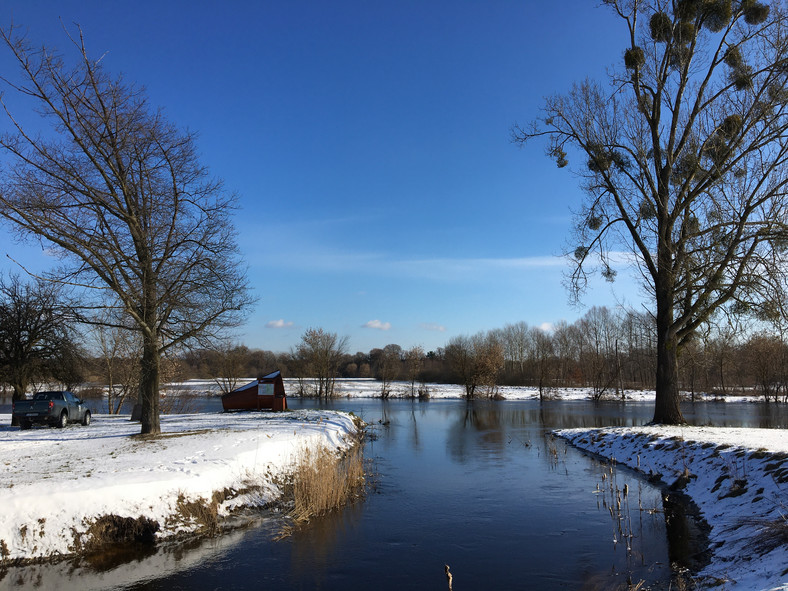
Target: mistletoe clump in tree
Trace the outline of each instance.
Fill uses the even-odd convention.
[[[574,262],[571,281],[575,296],[582,292],[590,272],[599,271],[608,279],[616,277],[610,253],[623,247],[632,253],[653,301],[658,343],[654,423],[678,424],[684,422],[679,403],[677,358],[697,328],[719,309],[752,310],[767,318],[779,312],[788,242],[788,110],[788,19],[784,2],[766,3],[750,0],[605,0],[628,31],[629,47],[623,48],[622,65],[611,74],[607,86],[589,80],[575,85],[568,94],[548,98],[541,117],[528,128],[515,127],[513,139],[521,144],[537,137],[548,137],[548,152],[561,168],[569,164],[569,153],[581,154],[576,170],[582,176],[585,195],[569,254]]]

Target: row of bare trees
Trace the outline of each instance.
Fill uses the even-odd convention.
[[[495,397],[500,385],[536,386],[544,397],[556,388],[586,387],[594,399],[621,397],[626,389],[654,389],[656,345],[652,316],[595,306],[574,323],[561,322],[547,330],[521,322],[469,336],[454,337],[443,347],[426,352],[419,346],[404,349],[395,343],[363,353],[348,354],[348,339],[320,328],[308,328],[297,345],[285,353],[257,350],[235,343],[220,348],[196,349],[163,360],[162,371],[167,381],[191,378],[214,379],[224,393],[233,389],[244,381],[280,369],[284,376],[297,379],[297,390],[290,393],[327,399],[336,395],[336,378],[375,378],[383,398],[391,396],[397,381],[397,395],[428,396],[427,382],[461,383],[468,398]],[[0,378],[4,386],[23,390],[35,380],[51,380],[71,387],[88,379],[108,387],[107,410],[113,414],[138,398],[141,347],[130,332],[101,326],[90,332],[93,345],[89,355],[74,345],[68,357],[62,354],[66,328],[56,323],[57,313],[45,304],[51,295],[47,284],[35,286],[4,282],[0,321],[4,361]],[[785,401],[788,396],[788,342],[777,329],[759,331],[726,325],[707,325],[678,357],[681,389],[693,398],[700,393],[723,395],[744,392],[756,393],[768,401]],[[31,355],[13,360],[8,343],[21,342],[8,318],[20,317],[23,310],[30,312],[30,322],[45,318],[52,334],[41,334],[38,341],[27,343]],[[12,304],[9,294],[17,296],[16,309]],[[24,329],[32,336],[35,324]]]
[[[544,397],[554,388],[587,387],[594,399],[621,397],[626,389],[651,389],[655,388],[656,340],[654,321],[651,315],[595,306],[574,323],[560,322],[547,330],[521,322],[467,336],[454,337],[443,347],[427,352],[418,346],[407,349],[395,344],[353,354],[347,352],[347,339],[320,329],[309,329],[302,336],[300,343],[288,353],[278,354],[268,351],[253,351],[237,345],[231,353],[244,361],[236,374],[251,377],[279,368],[285,376],[298,379],[298,394],[325,398],[335,395],[334,378],[374,378],[379,382],[380,394],[384,398],[392,395],[394,382],[406,382],[407,388],[399,387],[400,393],[415,397],[425,394],[427,382],[456,383],[463,385],[467,397],[494,397],[501,385],[537,387]],[[774,328],[738,326],[723,323],[706,325],[684,349],[679,359],[680,388],[691,396],[702,393],[723,395],[744,392],[758,393],[768,400],[784,400],[788,391],[788,341]],[[222,353],[214,351],[189,352],[184,358],[184,375],[204,378],[222,374]]]
[[[657,341],[654,322],[652,315],[612,310],[605,307],[593,307],[575,323],[560,322],[548,331],[522,323],[512,324],[473,338],[499,343],[503,350],[503,364],[497,378],[499,384],[537,386],[543,395],[551,388],[566,387],[588,387],[594,399],[622,396],[625,389],[654,389],[657,358]],[[707,323],[685,347],[678,359],[679,387],[692,398],[697,394],[759,393],[768,401],[786,400],[788,396],[788,339],[778,328],[761,326],[736,326],[727,322],[719,324]]]

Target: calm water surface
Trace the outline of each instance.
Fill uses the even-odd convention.
[[[653,588],[668,588],[671,576],[670,562],[687,560],[687,549],[668,541],[661,491],[621,467],[611,475],[609,468],[549,437],[553,428],[643,424],[652,417],[651,403],[616,403],[512,401],[497,402],[450,400],[416,401],[364,399],[343,399],[319,406],[355,412],[372,426],[364,455],[371,460],[374,484],[365,501],[318,521],[287,539],[274,541],[280,522],[276,516],[216,539],[198,541],[186,546],[163,546],[130,562],[109,559],[101,564],[80,561],[11,570],[0,582],[0,586],[75,589],[383,589],[446,589],[444,564],[450,565],[456,589],[615,589],[629,580],[645,580]],[[700,403],[683,407],[687,419],[693,423],[731,426],[788,427],[786,405]],[[630,493],[622,502],[622,520],[612,517],[609,507],[615,503],[614,489],[628,485]],[[291,408],[316,408],[316,401],[289,399]],[[211,411],[218,400],[205,400],[200,410]]]

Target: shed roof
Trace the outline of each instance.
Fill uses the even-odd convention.
[[[259,382],[258,380],[254,380],[254,381],[239,387],[234,390],[233,391],[233,392],[237,392],[244,391],[248,389],[257,388]]]
[[[278,370],[266,375],[261,377],[249,383],[239,387],[232,391],[235,392],[241,392],[250,389],[256,389],[260,383],[272,383],[278,378],[280,378],[281,372]]]

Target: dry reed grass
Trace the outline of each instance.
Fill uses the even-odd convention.
[[[339,453],[322,446],[304,448],[299,455],[293,472],[286,481],[280,483],[283,491],[283,501],[289,508],[288,514],[294,526],[282,529],[281,538],[290,535],[295,527],[306,524],[311,520],[336,510],[363,497],[365,486],[365,473],[361,444],[356,444],[346,451]]]
[[[363,458],[360,450],[360,446],[356,445],[343,454],[338,454],[324,447],[304,449],[299,458],[293,478],[293,497],[294,505],[291,514],[296,522],[308,522],[312,517],[317,517],[338,509],[360,497],[363,491],[364,479]]]
[[[217,490],[212,493],[210,500],[200,497],[191,501],[181,493],[177,498],[176,512],[169,521],[170,525],[179,522],[183,524],[190,524],[196,526],[196,532],[204,535],[213,536],[217,535],[221,532],[223,525],[220,516],[220,507],[226,500],[235,498],[240,494],[252,493],[252,489],[237,490],[226,488],[221,490]]]

